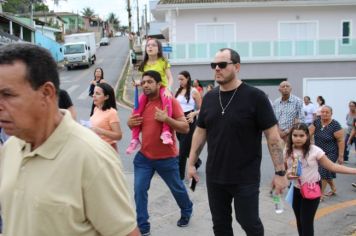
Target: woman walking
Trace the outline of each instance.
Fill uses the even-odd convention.
[[[303,109],[304,114],[305,118],[305,121],[304,121],[308,126],[315,120],[316,116],[316,108],[312,102],[311,101],[309,96],[305,96],[303,100],[304,100]]]
[[[347,127],[346,131],[345,144],[344,157],[344,161],[348,161],[349,159],[349,155],[350,147],[354,144],[356,150],[356,146],[355,139],[353,136],[350,140],[350,142],[348,142],[351,132],[353,128],[353,122],[355,118],[356,120],[356,102],[354,101],[350,101],[349,104],[349,111],[346,116],[346,121]],[[349,145],[349,149],[348,147]]]
[[[89,88],[89,96],[92,97],[93,97],[94,91],[95,86],[99,83],[101,83],[105,82],[104,79],[104,72],[102,68],[101,67],[97,67],[94,72],[94,76],[93,80],[91,80]],[[91,117],[93,114],[94,108],[95,106],[93,102],[91,109],[90,114]]]
[[[93,115],[90,117],[91,129],[101,137],[105,141],[108,143],[117,151],[117,141],[122,139],[122,133],[119,119],[117,113],[116,103],[114,91],[110,85],[106,83],[100,83],[95,86],[94,91],[93,98],[93,102],[95,106]]]
[[[322,105],[323,107],[325,104],[325,100],[322,96],[318,96],[316,101],[317,101],[318,106],[316,110],[316,118],[320,118],[321,112]]]
[[[309,126],[310,135],[314,135],[315,145],[319,147],[324,151],[326,155],[334,164],[337,160],[339,164],[343,164],[344,145],[344,133],[342,128],[340,124],[336,120],[332,119],[332,109],[330,106],[324,105],[321,110],[321,114],[320,119],[315,120],[312,125]],[[322,193],[326,196],[331,196],[336,194],[336,187],[333,179],[336,178],[336,174],[320,166],[319,170],[322,180]],[[332,190],[324,194],[327,185],[329,185]],[[320,199],[323,200],[323,195]]]
[[[179,73],[178,78],[180,86],[175,95],[176,99],[180,104],[183,110],[185,116],[189,124],[190,129],[188,134],[182,134],[177,132],[177,137],[179,141],[179,164],[180,178],[183,180],[185,177],[186,162],[189,155],[193,133],[194,133],[196,122],[196,118],[199,113],[200,108],[202,99],[198,91],[192,86],[192,82],[190,74],[188,71],[183,71]],[[199,159],[196,164],[197,170],[201,164],[201,160]]]

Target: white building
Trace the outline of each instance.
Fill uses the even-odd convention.
[[[209,65],[217,50],[224,47],[229,47],[239,51],[242,63],[240,75],[241,79],[264,90],[272,100],[279,96],[277,86],[282,80],[288,80],[292,85],[294,94],[300,97],[309,95],[314,103],[317,95],[323,95],[326,99],[326,103],[334,107],[334,117],[344,125],[345,115],[348,109],[348,101],[356,99],[355,91],[356,85],[356,39],[353,35],[356,29],[356,0],[217,0],[161,0],[151,2],[151,12],[157,21],[166,21],[168,27],[164,31],[168,31],[168,39],[174,51],[169,55],[174,76],[181,70],[187,70],[191,72],[193,79],[206,80],[213,80],[213,73]]]

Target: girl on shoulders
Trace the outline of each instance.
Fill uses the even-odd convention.
[[[307,124],[300,123],[293,126],[287,140],[287,144],[285,152],[285,158],[288,169],[287,170],[287,177],[294,182],[291,188],[294,188],[293,201],[292,206],[296,219],[299,236],[305,235],[312,236],[314,235],[314,217],[320,201],[320,197],[312,199],[303,198],[300,191],[301,185],[306,184],[317,184],[320,186],[320,180],[321,178],[318,169],[319,164],[325,168],[333,172],[356,175],[356,169],[344,166],[334,163],[327,158],[323,150],[310,142],[310,135]],[[293,167],[294,160],[300,160],[302,169],[300,176],[297,176]]]
[[[160,91],[160,98],[162,102],[162,107],[167,108],[168,117],[172,117],[172,94],[170,91],[173,84],[173,79],[172,74],[170,69],[170,65],[163,55],[162,50],[162,46],[161,42],[156,39],[150,38],[147,42],[145,48],[145,53],[143,61],[139,67],[139,71],[144,72],[149,70],[153,70],[158,72],[161,76],[162,81]],[[139,135],[141,130],[141,126],[135,126],[132,130],[132,138],[129,146],[126,151],[127,154],[131,154],[141,146]],[[170,128],[167,124],[163,123],[163,127],[161,133],[161,138],[163,143],[169,145],[173,145],[172,133],[170,132]],[[137,114],[141,115],[148,100],[147,96],[143,94],[139,97],[139,105],[137,109],[134,109],[133,114]]]

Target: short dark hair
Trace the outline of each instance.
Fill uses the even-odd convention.
[[[0,47],[0,65],[13,65],[17,61],[24,63],[26,67],[26,76],[25,78],[30,84],[33,89],[36,90],[41,86],[47,82],[52,82],[56,89],[58,95],[59,93],[59,75],[57,69],[57,65],[52,56],[48,50],[39,46],[27,43],[15,43]]]
[[[104,96],[108,96],[108,99],[104,101],[104,103],[102,107],[102,111],[103,109],[104,111],[111,108],[117,109],[115,95],[115,93],[112,87],[107,83],[103,82],[104,83],[98,83],[96,86],[101,88],[103,90]]]
[[[155,83],[160,83],[162,81],[161,76],[157,71],[149,70],[150,71],[145,71],[142,75],[142,79],[144,76],[148,76],[152,78],[157,82]]]
[[[218,51],[222,52],[226,50],[228,50],[230,53],[231,61],[235,64],[239,64],[240,62],[240,55],[234,50],[230,48],[222,48]]]

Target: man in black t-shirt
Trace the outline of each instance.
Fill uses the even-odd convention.
[[[59,88],[59,92],[58,105],[60,109],[65,109],[69,110],[74,120],[76,120],[76,111],[73,104],[71,99],[69,95],[66,90],[60,89]]]
[[[237,220],[248,235],[264,235],[263,225],[259,217],[258,203],[262,152],[261,141],[263,131],[266,137],[269,149],[275,170],[275,176],[273,182],[277,193],[281,193],[287,185],[282,148],[282,141],[278,132],[277,121],[270,103],[265,93],[242,82],[236,75],[240,70],[240,55],[232,49],[224,48],[217,53],[211,66],[215,73],[215,81],[220,85],[205,96],[201,107],[196,129],[194,133],[191,150],[189,158],[188,175],[198,181],[199,179],[194,165],[206,141],[208,145],[208,155],[206,167],[206,178],[209,204],[212,215],[214,234],[228,236],[233,235],[231,223],[231,204],[233,200]]]

